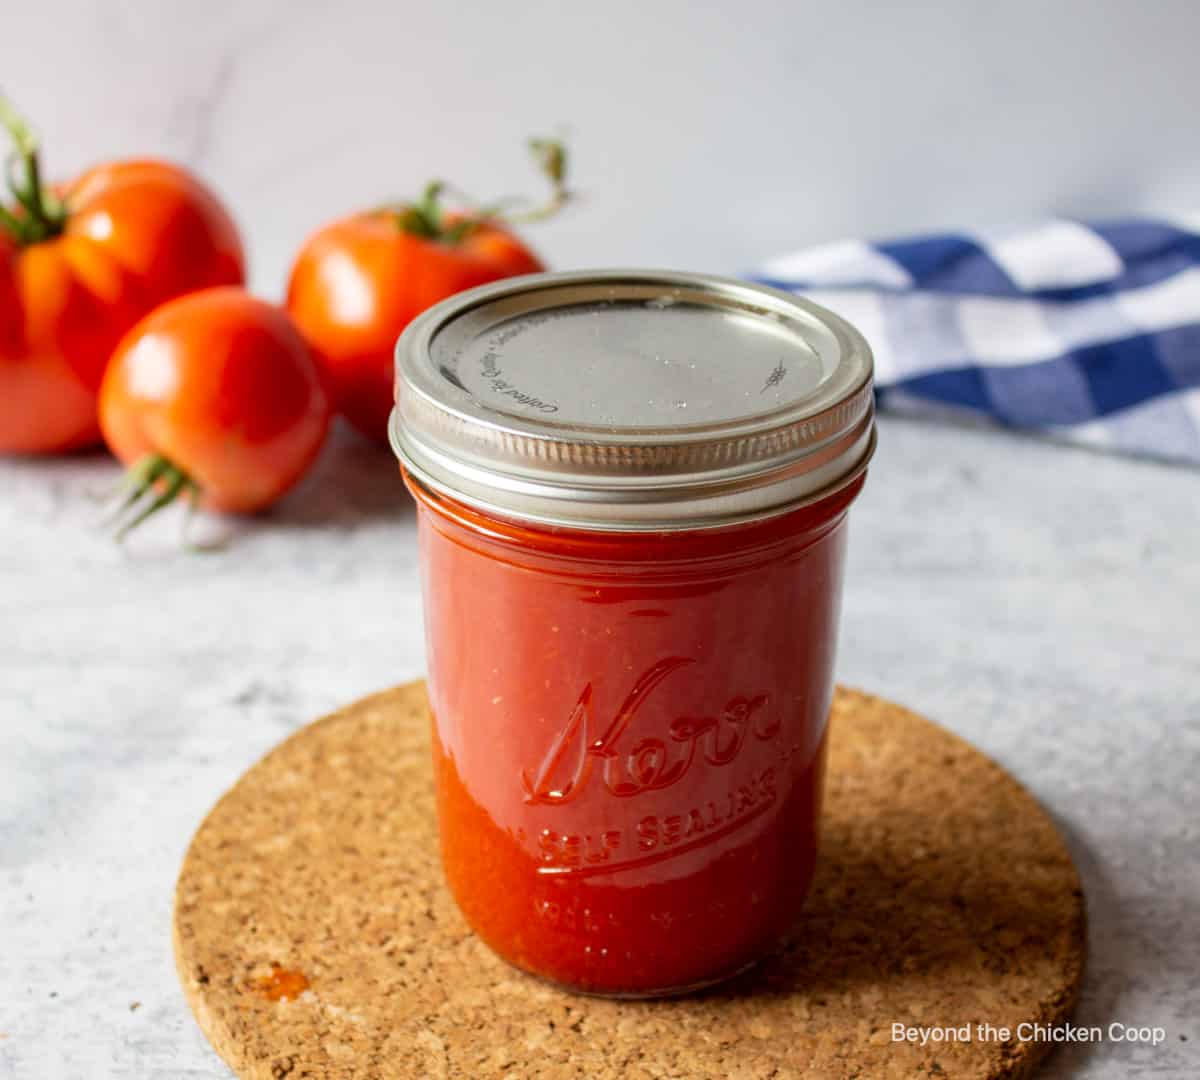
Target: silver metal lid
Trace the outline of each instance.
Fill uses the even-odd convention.
[[[391,446],[417,481],[462,502],[510,518],[589,529],[664,530],[715,527],[784,512],[845,487],[864,470],[874,447],[872,353],[860,333],[833,313],[785,292],[711,276],[657,271],[614,270],[529,275],[466,291],[427,310],[410,324],[396,346],[396,405],[390,421]]]

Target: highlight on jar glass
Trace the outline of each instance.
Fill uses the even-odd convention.
[[[440,844],[446,879],[468,923],[504,960],[567,988],[615,997],[683,993],[735,975],[776,948],[797,919],[815,864],[848,508],[861,489],[875,442],[870,349],[857,331],[832,313],[783,292],[709,276],[661,272],[604,271],[532,275],[468,291],[427,311],[399,339],[391,440],[417,504]]]

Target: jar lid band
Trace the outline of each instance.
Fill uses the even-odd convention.
[[[734,280],[662,271],[602,271],[543,274],[511,279],[458,294],[423,313],[405,330],[396,348],[396,403],[389,426],[392,445],[404,465],[422,484],[481,509],[517,519],[580,528],[615,530],[666,530],[717,527],[779,513],[832,494],[863,472],[875,445],[870,347],[855,329],[831,312],[791,294]]]

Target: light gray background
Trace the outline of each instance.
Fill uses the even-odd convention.
[[[258,289],[277,296],[299,236],[326,217],[447,175],[482,195],[521,190],[528,176],[519,145],[524,134],[570,124],[585,203],[538,239],[556,266],[644,262],[731,272],[807,241],[1062,213],[1194,210],[1200,185],[1195,57],[1200,5],[1153,2],[879,5],[617,3],[597,5],[203,3],[8,5],[0,25],[0,78],[42,130],[57,173],[112,154],[155,151],[190,161],[229,198],[248,236]],[[231,528],[233,544],[206,557],[180,552],[170,519],[119,550],[97,528],[91,494],[117,476],[103,457],[0,463],[0,1077],[24,1080],[227,1077],[196,1029],[176,985],[169,945],[171,887],[192,830],[221,792],[273,743],[328,708],[423,671],[411,510],[389,459],[344,436],[331,444],[316,474],[272,516]],[[1084,875],[1091,916],[1090,968],[1079,1023],[1163,1024],[1169,1042],[1158,1049],[1109,1043],[1057,1055],[1048,1077],[1191,1077],[1200,1072],[1198,903],[1200,479],[1196,472],[1115,459],[996,433],[887,419],[868,488],[854,512],[840,677],[893,697],[960,731],[1017,773],[1060,822]]]
[[[1013,0],[1003,2],[872,3],[867,0],[607,0],[603,3],[253,0],[64,0],[54,4],[6,3],[0,45],[0,85],[38,122],[51,168],[68,173],[103,156],[153,152],[185,160],[219,187],[249,235],[256,287],[278,295],[300,239],[318,224],[349,209],[416,194],[427,179],[442,176],[484,199],[537,187],[522,150],[525,135],[565,130],[571,135],[577,181],[587,200],[578,211],[534,238],[557,267],[624,264],[736,270],[808,242],[1063,213],[1088,216],[1196,209],[1200,190],[1200,141],[1195,114],[1200,5],[1184,0]]]

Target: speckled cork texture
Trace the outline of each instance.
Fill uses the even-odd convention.
[[[177,968],[196,1019],[221,1056],[242,1078],[523,1078],[789,1080],[805,1078],[1028,1077],[1050,1043],[982,1038],[925,1045],[893,1040],[892,1025],[1050,1024],[1064,1020],[1074,1003],[1083,965],[1084,915],[1078,876],[1052,824],[1031,797],[998,766],[944,729],[889,702],[843,688],[834,701],[822,863],[791,945],[737,981],[698,997],[652,1002],[620,1002],[569,995],[523,975],[501,962],[468,930],[441,880],[435,837],[424,688],[420,682],[369,697],[300,731],[252,768],[214,808],[191,844],[177,887],[174,927]]]

